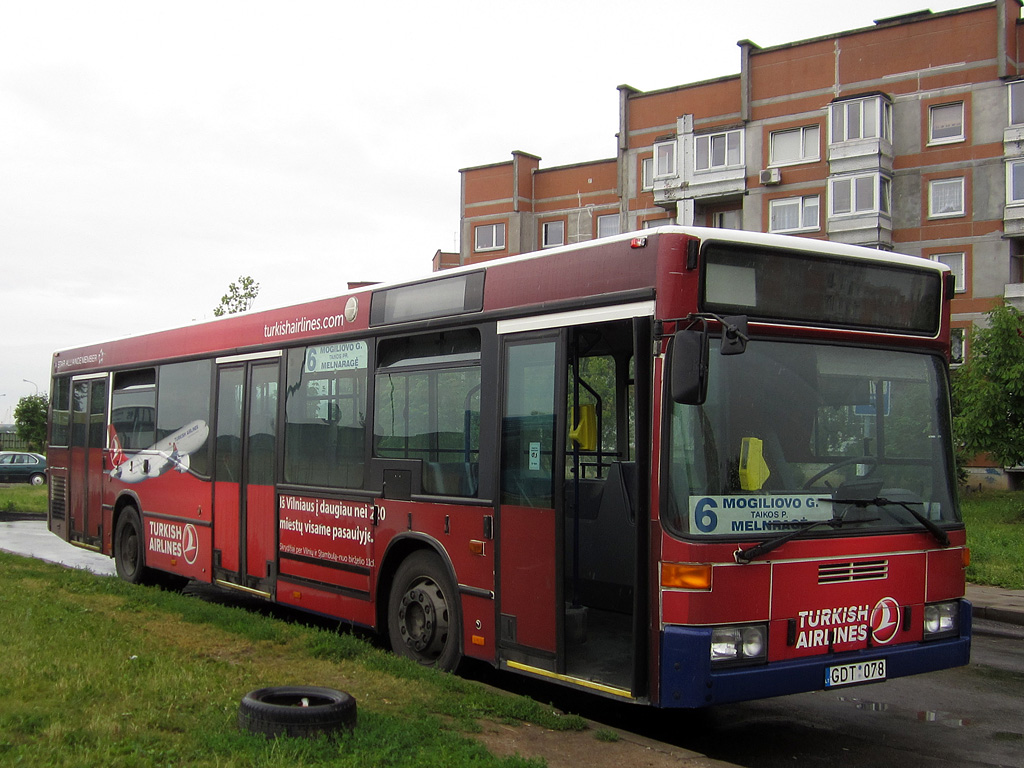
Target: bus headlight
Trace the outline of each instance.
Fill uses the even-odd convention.
[[[767,651],[767,628],[763,625],[749,625],[745,626],[735,626],[717,627],[712,630],[710,652],[712,664],[720,665],[760,663],[766,661]]]
[[[952,601],[926,605],[924,609],[924,640],[930,640],[959,635],[959,616],[960,606],[959,601]]]

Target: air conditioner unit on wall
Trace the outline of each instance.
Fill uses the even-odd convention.
[[[760,171],[760,183],[763,185],[773,185],[781,183],[781,172],[779,168],[769,168]]]

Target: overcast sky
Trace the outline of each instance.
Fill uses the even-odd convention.
[[[646,91],[738,73],[741,38],[765,47],[870,25],[876,19],[928,8],[939,12],[971,3],[918,0],[863,0],[849,4],[807,0],[649,1],[386,2],[189,2],[0,0],[0,383],[0,423],[9,423],[18,398],[46,390],[53,351],[208,319],[231,281],[249,274],[261,285],[257,310],[342,293],[348,280],[391,280],[428,273],[435,250],[458,250],[459,168],[504,161],[517,149],[541,156],[543,168],[614,156],[619,83]]]

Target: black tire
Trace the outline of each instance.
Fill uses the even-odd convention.
[[[29,481],[31,485],[36,487],[44,485],[46,481],[45,475],[37,473],[30,476]]]
[[[447,571],[438,557],[431,552],[417,551],[401,562],[393,580],[388,605],[388,633],[392,649],[396,654],[410,658],[423,665],[450,672],[455,670],[460,660],[461,621],[457,591]]]
[[[240,702],[238,717],[238,726],[242,730],[270,737],[286,736],[293,737],[308,737],[322,734],[333,735],[352,730],[356,724],[357,714],[356,701],[351,695],[333,689],[311,686],[291,686],[262,688],[246,694]]]
[[[191,580],[187,577],[150,568],[145,565],[145,541],[139,515],[134,507],[129,506],[124,509],[115,528],[114,551],[116,572],[120,578],[130,583],[148,586],[156,586],[167,591],[181,592]]]
[[[145,566],[145,542],[138,512],[134,507],[126,507],[119,518],[115,528],[114,541],[114,553],[116,572],[121,579],[133,584],[146,584],[151,583],[149,571]]]

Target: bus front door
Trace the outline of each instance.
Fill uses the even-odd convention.
[[[103,501],[104,459],[107,413],[107,376],[75,379],[72,384],[72,400],[70,458],[68,493],[70,517],[69,539],[91,548],[101,549],[103,534]]]
[[[501,435],[501,474],[498,510],[498,557],[499,643],[502,660],[511,668],[554,673],[563,672],[561,610],[564,590],[561,577],[562,499],[558,491],[564,471],[564,409],[557,406],[565,401],[564,376],[564,333],[558,332],[507,336],[504,345],[504,378]]]
[[[227,360],[218,368],[214,519],[214,578],[219,584],[270,597],[276,570],[276,531],[275,468],[279,361],[234,361]]]

